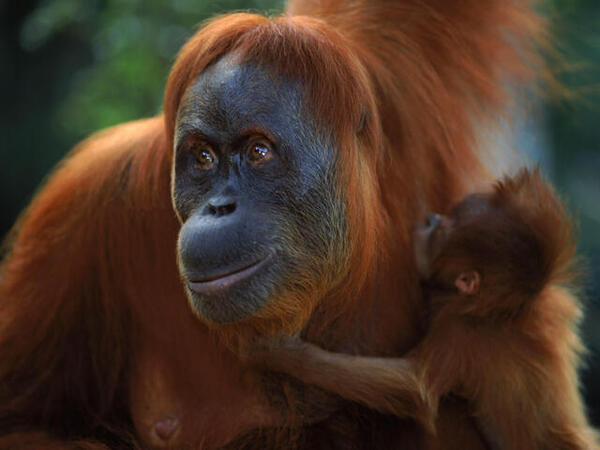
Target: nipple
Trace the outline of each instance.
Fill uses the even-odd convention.
[[[162,440],[166,441],[173,435],[177,428],[179,424],[178,418],[172,415],[169,415],[164,418],[156,423],[154,427],[157,436]]]

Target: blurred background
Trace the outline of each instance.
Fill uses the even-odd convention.
[[[218,1],[186,0],[2,0],[0,6],[0,90],[4,105],[0,127],[0,236],[4,236],[50,170],[75,143],[95,131],[121,122],[157,114],[160,110],[163,90],[170,67],[179,48],[193,33],[201,21],[215,14],[240,9],[275,12],[281,9],[283,0],[222,0]],[[519,146],[526,149],[532,159],[540,162],[578,217],[580,226],[580,252],[589,263],[584,334],[590,353],[583,374],[585,395],[593,422],[600,427],[600,2],[596,0],[541,0],[542,7],[548,11],[555,40],[569,63],[558,72],[561,80],[571,91],[573,99],[539,102],[532,120],[525,120],[517,136]]]

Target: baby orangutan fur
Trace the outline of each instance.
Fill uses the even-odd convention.
[[[490,192],[470,195],[455,206],[448,216],[432,215],[414,230],[415,257],[424,288],[429,315],[428,331],[416,348],[403,358],[367,357],[328,352],[296,337],[288,337],[260,343],[248,352],[247,358],[269,369],[289,374],[303,381],[385,413],[413,417],[433,433],[438,403],[441,397],[451,393],[468,399],[472,413],[489,445],[496,449],[532,449],[597,449],[597,437],[584,415],[575,367],[583,347],[578,338],[577,325],[581,315],[579,304],[568,284],[574,277],[574,241],[571,222],[559,199],[537,170],[525,170],[499,181]]]

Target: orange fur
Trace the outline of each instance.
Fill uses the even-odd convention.
[[[406,352],[419,338],[422,309],[418,282],[410,255],[410,230],[424,209],[445,210],[472,185],[490,180],[474,149],[478,126],[492,125],[511,100],[505,86],[533,80],[537,62],[534,42],[542,30],[538,16],[521,1],[358,1],[290,1],[287,15],[273,19],[251,14],[235,14],[212,19],[184,46],[175,63],[166,88],[163,117],[119,126],[90,138],[69,155],[33,200],[6,243],[9,250],[0,272],[0,436],[16,430],[49,432],[48,444],[75,436],[111,442],[138,441],[148,447],[166,445],[156,440],[151,425],[177,412],[182,426],[169,444],[214,448],[262,427],[270,427],[289,445],[306,442],[302,432],[277,432],[313,420],[310,411],[293,420],[294,394],[273,412],[272,392],[265,392],[259,375],[239,361],[223,340],[251,333],[291,332],[303,326],[309,339],[326,347],[386,356]],[[297,81],[305,88],[305,110],[337,144],[340,171],[335,176],[345,202],[350,232],[345,273],[316,288],[316,298],[288,298],[272,305],[269,324],[258,320],[211,331],[189,311],[174,258],[179,225],[170,203],[173,124],[183,92],[202,70],[228,52]],[[474,449],[481,445],[459,402],[450,402],[440,409],[440,422],[447,425],[439,440]],[[380,439],[414,443],[419,448],[437,447],[410,422],[397,421],[390,427],[378,416],[361,409],[361,421],[386,430]],[[350,434],[353,422],[339,415],[322,425],[343,438],[368,440],[367,433]],[[0,437],[0,447],[12,447],[15,437]],[[405,300],[397,304],[399,291]],[[276,420],[284,412],[284,424]]]

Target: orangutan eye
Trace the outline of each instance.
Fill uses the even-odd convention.
[[[262,141],[258,141],[251,144],[248,150],[248,158],[251,163],[255,165],[261,164],[267,162],[273,158],[273,151],[268,143]]]
[[[205,145],[198,149],[194,151],[195,162],[194,163],[195,168],[202,170],[209,170],[213,168],[217,164],[218,160],[216,154],[210,146]]]

